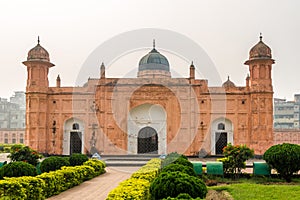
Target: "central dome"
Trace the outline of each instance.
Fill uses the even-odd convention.
[[[161,54],[153,47],[153,49],[146,55],[142,57],[139,63],[139,71],[148,70],[159,70],[170,71],[169,67],[169,63],[166,57]]]

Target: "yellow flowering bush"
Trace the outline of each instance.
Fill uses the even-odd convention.
[[[52,171],[43,173],[35,177],[24,176],[16,178],[4,178],[4,180],[0,180],[0,199],[17,199],[31,200],[33,199],[38,200],[47,198],[60,193],[64,191],[98,175],[95,171],[95,168],[100,171],[104,171],[105,163],[93,161],[93,166],[88,165],[84,165],[71,167],[64,167],[60,170]]]
[[[119,186],[112,190],[109,194],[107,200],[126,200],[130,199],[135,200],[150,200],[151,198],[149,188],[150,190],[150,185],[153,180],[158,176],[160,168],[161,163],[161,159],[155,158],[148,161],[148,163],[132,174],[131,178],[128,179],[120,183]]]

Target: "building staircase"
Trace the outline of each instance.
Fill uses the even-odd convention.
[[[138,154],[136,155],[101,155],[101,160],[105,161],[106,165],[109,166],[113,166],[136,167],[145,165],[150,159],[155,158],[159,158],[160,156],[161,155],[153,154]]]

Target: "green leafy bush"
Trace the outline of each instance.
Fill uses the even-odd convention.
[[[182,193],[180,194],[176,197],[175,198],[171,197],[165,198],[162,200],[200,200],[202,199],[198,197],[196,198],[192,198],[189,194],[185,193]]]
[[[11,144],[0,144],[0,153],[9,153],[10,151],[11,146],[14,146]]]
[[[69,159],[70,165],[71,166],[77,166],[81,165],[85,162],[88,161],[88,156],[87,156],[83,154],[75,153],[71,155]]]
[[[166,156],[166,157],[163,161],[161,165],[162,167],[163,168],[173,163],[174,164],[179,164],[191,167],[192,168],[193,168],[193,164],[188,160],[186,156],[176,153],[171,153]]]
[[[180,172],[163,172],[151,183],[150,187],[150,191],[152,198],[157,199],[161,199],[169,197],[177,197],[178,195],[182,193],[186,193],[190,195],[191,197],[196,198],[198,197],[203,198],[205,197],[207,193],[207,189],[205,183],[200,179],[196,177],[187,175],[187,174]]]
[[[42,158],[42,156],[36,151],[27,146],[21,145],[22,144],[18,144],[11,146],[10,151],[10,155],[7,156],[12,160],[10,161],[21,161],[26,162],[35,166],[38,164],[40,158]]]
[[[224,173],[228,173],[233,174],[236,176],[239,176],[237,175],[241,174],[241,170],[246,168],[246,160],[253,157],[254,155],[254,150],[249,148],[245,145],[233,145],[230,143],[225,147],[223,149],[223,153],[225,157],[226,158],[220,159],[218,160],[222,162],[223,162],[223,167]]]
[[[54,171],[59,169],[63,166],[68,166],[70,165],[69,158],[67,157],[62,157],[52,156],[48,158],[47,158],[41,162],[40,168],[41,172],[45,172]]]
[[[179,164],[177,164],[171,163],[173,164],[170,164],[164,167],[161,172],[182,172],[187,174],[191,176],[196,176],[196,174],[193,168],[191,168],[191,167]]]
[[[30,176],[36,176],[37,172],[35,167],[32,165],[25,162],[18,161],[16,162],[11,162],[3,166],[1,172],[2,170],[1,175],[3,177],[13,177]]]
[[[294,144],[285,143],[281,144],[275,145],[271,147],[264,153],[263,158],[269,165],[269,166],[277,171],[281,176],[283,178],[288,182],[290,182],[293,174],[294,173],[298,172],[300,169],[300,145]]]
[[[91,159],[87,161],[82,164],[85,165],[93,167],[95,171],[95,176],[97,176],[101,174],[105,173],[105,169],[106,165],[104,161],[99,160],[95,159]]]

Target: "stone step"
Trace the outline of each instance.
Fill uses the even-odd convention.
[[[150,154],[138,154],[136,155],[101,155],[101,160],[105,161],[106,165],[109,166],[142,166],[146,164],[147,162],[153,158],[159,158],[159,155],[155,154],[156,155]]]

